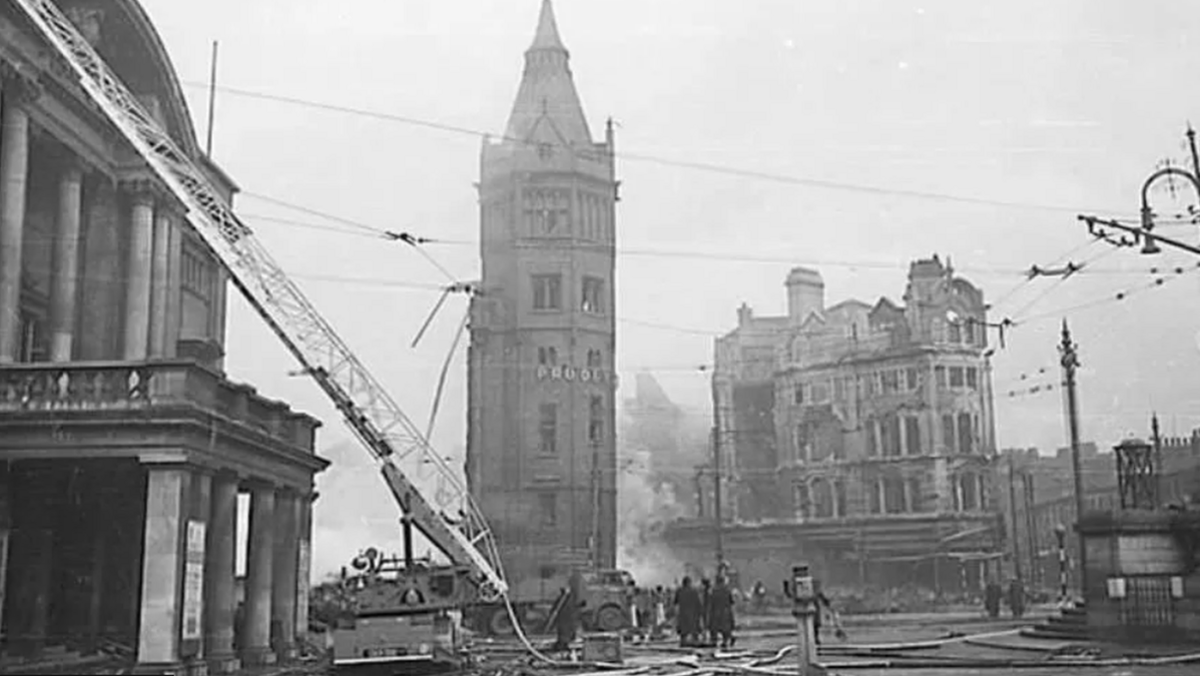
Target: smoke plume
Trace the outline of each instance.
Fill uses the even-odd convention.
[[[663,539],[662,532],[668,523],[685,515],[685,510],[678,502],[669,483],[655,480],[650,464],[650,452],[644,449],[622,449],[618,455],[621,466],[618,482],[618,566],[630,572],[639,586],[671,585],[683,575],[683,565]]]

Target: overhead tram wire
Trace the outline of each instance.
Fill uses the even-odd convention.
[[[1067,281],[1073,277],[1074,273],[1059,276],[1038,294],[1010,314],[1020,316],[1028,310],[1036,305],[1043,299],[1056,290]],[[1089,259],[1085,259],[1081,266],[1080,271],[1088,269],[1092,263],[1112,254],[1117,249],[1109,247]]]
[[[1200,261],[1191,266],[1180,266],[1167,271],[1151,272],[1159,275],[1150,283],[1134,287],[1075,305],[1035,314],[1016,320],[1016,325],[1035,323],[1049,319],[1058,319],[1066,315],[1083,311],[1106,305],[1125,301],[1131,296],[1162,287],[1174,280],[1200,271]],[[1167,276],[1165,272],[1171,272],[1174,276]]]
[[[1039,211],[1076,214],[1085,211],[1099,211],[1109,213],[1133,215],[1116,209],[1083,209],[1074,207],[982,198],[927,191],[885,187],[787,175],[739,168],[710,163],[671,159],[648,154],[619,151],[614,156],[619,159],[791,185],[839,191],[928,200],[1031,211]],[[485,139],[496,139],[518,144],[532,144],[526,139],[516,138],[464,126],[427,120],[415,117],[369,110],[360,108],[218,85],[216,89],[228,94],[392,122]],[[577,151],[567,144],[537,142],[539,146],[571,152]],[[183,80],[181,84],[191,87],[209,88],[212,84]]]
[[[1003,304],[1016,293],[1037,278],[1037,275],[1027,273],[1024,278],[993,302],[993,307],[997,307]],[[1089,238],[1086,242],[1067,251],[1056,258],[1050,263],[1046,267],[1052,268],[1064,262],[1069,260],[1070,257],[1095,244],[1096,238]]]

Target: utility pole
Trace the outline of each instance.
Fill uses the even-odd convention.
[[[1012,556],[1015,578],[1019,581],[1023,580],[1019,532],[1016,505],[1015,474],[1015,464],[1014,457],[1010,451],[1009,460],[1008,483],[1010,521],[1012,530],[1010,535],[1012,544]]]
[[[718,576],[723,573],[725,563],[723,539],[722,489],[721,485],[722,463],[721,403],[719,396],[716,369],[711,380],[711,391],[713,411],[712,446],[713,479],[714,493],[713,502],[717,572]]]
[[[1072,340],[1067,322],[1064,318],[1062,328],[1062,341],[1059,347],[1062,366],[1064,374],[1064,386],[1066,401],[1069,442],[1071,456],[1076,517],[1076,536],[1078,548],[1077,557],[1081,596],[1086,588],[1086,551],[1082,537],[1078,531],[1078,524],[1082,518],[1085,510],[1085,500],[1080,453],[1078,410],[1076,387],[1076,371],[1079,365],[1076,345]]]
[[[1042,568],[1038,534],[1035,527],[1033,509],[1034,490],[1033,477],[1027,470],[1022,470],[1021,476],[1023,483],[1025,522],[1029,560],[1029,578],[1030,584],[1042,585],[1044,581],[1044,576]]]

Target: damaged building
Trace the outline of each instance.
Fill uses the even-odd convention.
[[[763,579],[776,587],[794,560],[806,559],[829,585],[886,588],[914,585],[947,593],[976,589],[1003,549],[1003,525],[996,508],[994,477],[995,444],[986,309],[982,292],[935,255],[912,263],[902,305],[883,297],[872,305],[854,299],[826,306],[824,282],[817,271],[796,267],[786,279],[788,313],[783,317],[758,317],[744,304],[738,311],[738,327],[716,341],[714,381],[715,430],[722,460],[722,523],[724,554],[744,582]],[[711,511],[700,518],[675,523],[666,536],[678,552],[697,562],[712,563],[716,539]]]

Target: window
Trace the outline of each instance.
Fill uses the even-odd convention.
[[[962,388],[964,385],[964,369],[961,367],[951,367],[949,370],[949,386],[952,388]]]
[[[805,423],[796,426],[795,439],[795,444],[796,458],[798,462],[806,462],[811,459],[812,449],[812,443],[810,431],[810,425]]]
[[[561,297],[561,274],[545,274],[532,276],[534,293],[533,304],[533,310],[562,310]]]
[[[181,256],[181,285],[183,289],[190,292],[194,295],[207,302],[211,299],[212,291],[212,265],[202,253],[190,247],[184,247]]]
[[[977,340],[976,335],[976,320],[973,318],[967,318],[964,327],[964,342],[969,345],[975,345]]]
[[[959,437],[958,452],[965,454],[969,454],[974,452],[973,443],[974,437],[973,432],[972,415],[968,412],[963,412],[958,415],[958,429]]]
[[[834,379],[833,383],[834,387],[834,399],[837,401],[847,401],[846,380],[840,377]]]
[[[946,370],[944,366],[935,366],[935,379],[936,383],[939,388],[945,388],[947,384]]]
[[[908,455],[920,455],[922,451],[921,446],[919,420],[915,417],[905,417],[905,438],[906,450]]]
[[[21,312],[19,328],[17,361],[23,363],[41,362],[47,360],[48,356],[44,337],[44,323],[39,317],[27,312]]]
[[[840,517],[844,517],[847,515],[846,510],[846,499],[844,483],[843,479],[834,479],[833,486],[835,501],[835,516]]]
[[[539,452],[543,454],[552,454],[556,453],[557,430],[557,404],[551,403],[546,404],[541,404],[539,410],[540,415],[539,430]]]
[[[962,511],[971,511],[978,508],[976,491],[978,484],[975,475],[971,474],[963,474],[960,481],[962,496],[961,505]]]
[[[881,485],[880,481],[870,480],[865,483],[864,487],[868,495],[868,500],[870,513],[877,514],[882,512],[881,489]]]
[[[597,395],[590,396],[589,409],[589,416],[588,437],[590,442],[595,443],[601,442],[603,438],[604,424],[604,400],[603,396]]]
[[[541,493],[539,496],[539,501],[540,523],[542,528],[553,528],[557,526],[557,501],[555,493]]]
[[[597,369],[602,366],[602,352],[598,349],[589,349],[587,355],[587,368]]]
[[[914,366],[906,369],[905,374],[906,378],[907,391],[915,391],[918,387],[918,371]]]
[[[828,403],[830,399],[829,383],[825,381],[811,383],[810,390],[812,404],[819,404]]]
[[[974,367],[968,367],[966,370],[966,384],[969,389],[978,389],[978,369]]]
[[[878,455],[877,425],[877,421],[873,420],[866,420],[865,426],[866,442],[866,453],[867,457],[874,457]]]
[[[884,419],[882,428],[883,438],[883,455],[888,456],[900,456],[900,418],[894,415],[890,415]]]
[[[834,498],[831,485],[827,480],[821,479],[817,479],[812,482],[811,492],[813,505],[813,515],[818,518],[828,518],[834,516]]]
[[[946,414],[942,416],[942,438],[946,453],[955,453],[957,449],[955,429],[955,422],[953,414]]]
[[[809,509],[810,505],[807,485],[803,483],[799,483],[794,486],[794,498],[796,514],[801,518],[807,518],[809,514]]]
[[[922,489],[921,482],[919,477],[908,477],[907,482],[908,511],[917,513],[925,511],[925,501]]]
[[[899,478],[888,478],[883,481],[884,499],[884,505],[886,513],[903,513],[905,510],[905,489],[903,480]]]
[[[804,402],[804,386],[798,383],[794,388],[794,403],[797,405],[802,405]]]
[[[557,357],[557,352],[555,347],[538,347],[538,364],[544,366],[556,366],[558,362]]]
[[[962,342],[962,326],[957,322],[949,322],[948,332],[949,336],[948,341],[951,343],[957,344]]]
[[[888,370],[881,373],[882,391],[885,394],[894,393],[899,391],[899,372],[895,370]]]
[[[602,279],[593,277],[583,277],[582,294],[581,311],[588,314],[603,314],[605,305],[604,300],[604,283]]]

